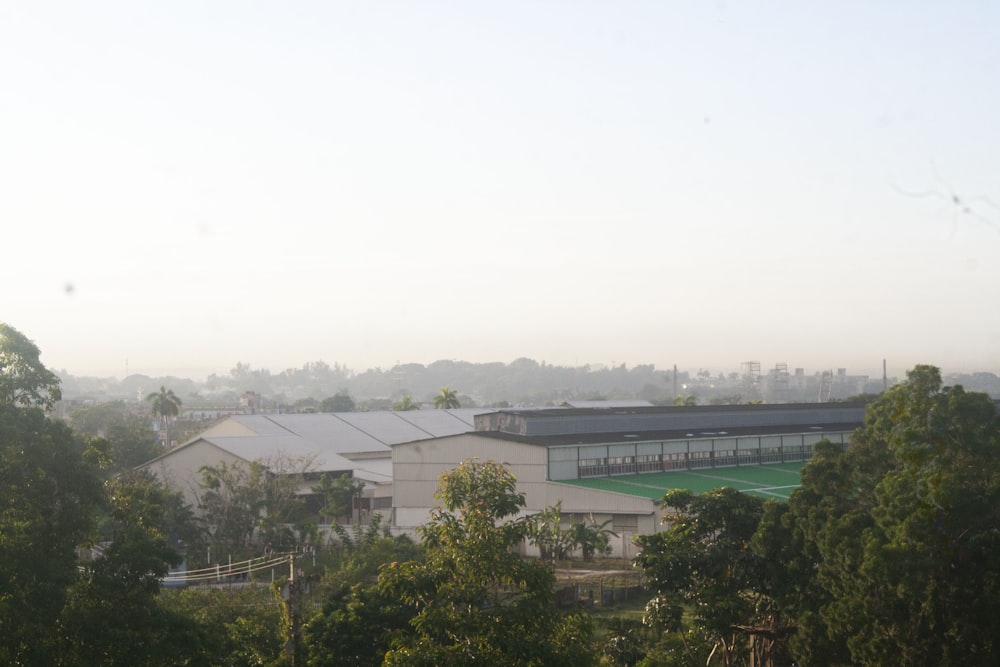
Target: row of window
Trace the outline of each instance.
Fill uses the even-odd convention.
[[[800,443],[793,445],[736,450],[731,449],[714,451],[710,450],[688,451],[603,458],[587,458],[578,460],[578,477],[593,477],[635,473],[683,470],[788,462],[806,461],[812,457],[813,443]]]

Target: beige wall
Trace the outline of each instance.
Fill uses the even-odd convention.
[[[154,474],[167,485],[183,493],[185,501],[197,512],[201,476],[199,470],[204,466],[214,466],[222,462],[229,464],[244,460],[203,440],[199,439],[172,451],[168,454],[142,466]]]
[[[618,556],[633,557],[636,551],[630,540],[634,535],[654,533],[657,529],[661,511],[649,499],[546,481],[548,454],[546,448],[468,433],[459,435],[393,446],[393,496],[394,528],[409,531],[427,521],[430,509],[439,505],[433,496],[438,486],[439,476],[467,459],[492,460],[506,463],[518,482],[518,490],[525,494],[526,504],[523,514],[532,514],[561,502],[562,513],[584,520],[592,513],[599,523],[606,519],[613,519],[625,525],[612,540],[613,553]]]

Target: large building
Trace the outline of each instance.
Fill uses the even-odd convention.
[[[658,501],[667,489],[704,482],[713,487],[732,485],[767,495],[781,496],[798,482],[796,465],[811,458],[814,445],[823,439],[845,444],[849,436],[863,421],[864,405],[852,403],[675,407],[633,407],[532,410],[501,410],[475,416],[475,431],[392,445],[393,525],[405,531],[425,523],[429,511],[437,504],[433,497],[441,473],[470,458],[508,463],[526,500],[525,514],[531,514],[560,503],[565,524],[592,518],[600,523],[608,520],[618,536],[612,547],[617,556],[634,556],[631,537],[657,531],[660,517]],[[787,475],[788,483],[773,484],[760,475]]]
[[[232,416],[143,466],[180,491],[194,508],[198,506],[202,466],[258,461],[277,474],[301,472],[300,493],[308,495],[320,474],[349,475],[366,483],[359,513],[380,511],[399,532],[410,532],[427,521],[441,475],[467,459],[494,460],[508,464],[526,498],[525,515],[559,504],[566,525],[582,521],[608,522],[617,535],[612,546],[616,556],[633,556],[632,536],[657,531],[660,517],[659,499],[670,488],[690,488],[696,491],[727,485],[766,496],[785,497],[798,482],[798,467],[811,457],[814,444],[824,438],[845,444],[851,432],[863,423],[864,405],[848,403],[664,407],[610,403],[597,407],[498,410],[472,409]]]
[[[298,414],[240,415],[231,416],[180,446],[143,465],[167,484],[183,492],[188,503],[197,509],[202,467],[258,461],[277,474],[305,471],[301,492],[305,495],[311,494],[309,487],[322,474],[337,476],[345,474],[365,482],[363,505],[368,509],[389,512],[391,507],[391,445],[465,432],[474,429],[474,417],[485,409],[398,411]]]

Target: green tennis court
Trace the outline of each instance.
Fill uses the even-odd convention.
[[[598,490],[610,491],[658,500],[670,489],[687,489],[698,494],[727,485],[743,492],[763,497],[786,500],[800,482],[800,472],[804,462],[789,463],[772,464],[651,473],[635,474],[564,481],[560,483]]]

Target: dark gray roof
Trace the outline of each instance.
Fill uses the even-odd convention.
[[[861,425],[858,421],[845,423],[828,423],[808,425],[789,425],[759,426],[713,429],[638,431],[624,431],[593,433],[527,436],[497,431],[477,431],[474,435],[538,446],[548,447],[646,442],[699,440],[807,433],[820,435],[838,433],[852,432]]]

